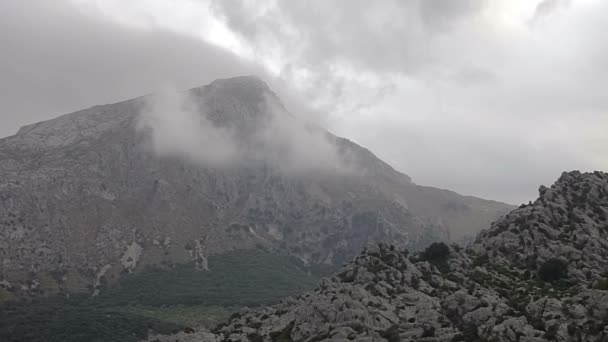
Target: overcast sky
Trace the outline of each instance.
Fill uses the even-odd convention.
[[[0,137],[14,134],[18,127],[89,106],[127,99],[171,85],[183,89],[206,84],[217,78],[249,74],[260,75],[281,95],[292,111],[366,147],[418,183],[518,204],[536,197],[539,184],[550,184],[564,170],[608,169],[608,0],[360,0],[264,1],[198,0],[5,0],[0,5]]]

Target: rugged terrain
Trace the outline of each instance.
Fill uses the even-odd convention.
[[[466,249],[435,242],[423,252],[415,254],[384,244],[369,247],[333,277],[326,279],[314,290],[260,311],[243,311],[234,315],[228,323],[219,326],[212,332],[181,333],[170,337],[151,337],[149,341],[349,341],[513,341],[571,341],[608,342],[608,174],[600,172],[586,173],[574,172],[565,173],[550,188],[540,187],[540,197],[535,202],[515,210],[483,232]]]
[[[98,294],[127,275],[152,267],[167,269],[186,263],[193,271],[210,272],[209,258],[236,250],[259,249],[293,257],[305,267],[335,266],[349,260],[370,242],[390,241],[396,245],[415,249],[437,240],[456,240],[477,231],[511,209],[509,205],[459,195],[453,192],[416,185],[405,175],[395,170],[365,149],[346,139],[337,137],[317,127],[302,123],[287,111],[265,83],[254,77],[239,77],[215,82],[177,95],[183,100],[157,101],[157,94],[118,103],[94,107],[21,128],[17,134],[0,140],[0,299],[69,293]],[[166,119],[174,112],[195,114],[195,119],[167,136],[164,132],[173,128]],[[192,141],[202,145],[187,146]]]

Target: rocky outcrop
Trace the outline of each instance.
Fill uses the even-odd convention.
[[[259,311],[243,311],[234,315],[228,323],[199,336],[199,341],[429,341],[580,341],[599,342],[608,341],[608,189],[608,174],[599,172],[584,174],[576,171],[565,174],[550,188],[541,187],[539,200],[515,210],[480,234],[474,243],[465,248],[436,243],[417,255],[385,244],[369,247],[333,277],[326,279],[313,291]]]
[[[360,146],[315,127],[301,123],[287,111],[265,83],[254,77],[239,77],[215,82],[179,95],[189,101],[157,101],[153,95],[114,104],[94,107],[22,128],[16,135],[0,140],[0,281],[9,285],[0,297],[75,292],[98,293],[125,273],[136,272],[149,265],[171,265],[177,263],[191,263],[202,272],[208,268],[207,257],[231,250],[252,248],[259,245],[298,257],[305,263],[339,265],[350,259],[368,243],[386,241],[408,248],[418,248],[431,242],[460,236],[464,226],[476,231],[510,209],[508,205],[459,195],[453,192],[419,186]],[[153,125],[173,111],[189,115],[185,126],[173,127],[169,121]],[[200,151],[234,153],[232,163],[208,163],[207,159],[226,161],[217,154],[199,156]],[[233,147],[227,152],[225,144],[205,145],[213,137]],[[196,129],[202,121],[208,129],[202,140]],[[164,140],[155,135],[164,129],[174,129]],[[321,153],[335,153],[334,158],[317,159]],[[141,118],[150,112],[160,115],[150,117],[151,123]],[[168,147],[157,149],[161,143],[173,144]]]
[[[526,264],[531,270],[537,270],[546,260],[559,259],[567,264],[567,272],[572,278],[589,281],[608,271],[608,174],[600,172],[585,174],[575,171],[564,174],[549,188],[541,186],[539,190],[540,196],[534,203],[522,206],[508,215],[490,229],[479,234],[475,248],[478,253],[489,256],[498,263]]]

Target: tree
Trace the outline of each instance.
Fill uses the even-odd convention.
[[[449,247],[445,243],[441,242],[435,242],[430,245],[422,252],[421,257],[424,260],[428,261],[432,263],[440,263],[445,261],[448,257],[450,253]]]
[[[552,258],[543,263],[539,269],[538,274],[540,279],[546,282],[555,282],[563,278],[567,277],[567,264],[563,261],[556,258]]]

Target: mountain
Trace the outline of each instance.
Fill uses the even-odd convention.
[[[476,240],[465,248],[435,242],[421,253],[415,254],[384,244],[370,246],[334,276],[325,280],[313,291],[285,300],[279,304],[259,311],[245,310],[234,315],[228,323],[217,327],[213,332],[182,333],[170,337],[171,341],[341,341],[353,340],[382,341],[574,341],[600,342],[608,340],[608,174],[600,172],[584,173],[573,171],[562,175],[553,186],[540,188],[540,197],[532,204],[520,207],[479,234]],[[157,336],[149,340],[166,341],[167,337]]]
[[[0,140],[0,299],[71,293],[97,296],[127,278],[123,291],[155,291],[174,277],[184,280],[180,284],[204,284],[218,291],[229,291],[213,284],[218,279],[232,277],[227,259],[240,264],[247,260],[253,266],[232,283],[238,288],[221,296],[230,299],[244,287],[278,281],[285,283],[273,294],[292,294],[294,286],[271,269],[289,269],[303,279],[321,274],[349,260],[370,242],[389,241],[398,246],[419,249],[431,242],[457,240],[477,231],[511,209],[507,204],[458,195],[454,192],[417,185],[361,146],[294,117],[262,80],[249,76],[214,81],[209,85],[183,92],[164,92],[118,103],[93,107],[21,128],[16,135]],[[215,297],[197,293],[192,298],[205,301]]]

